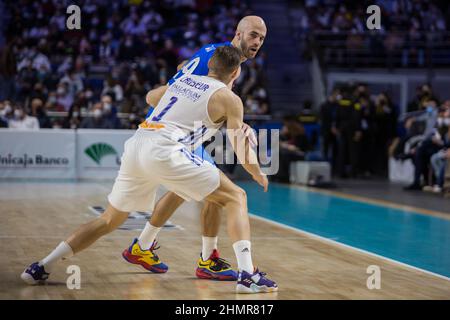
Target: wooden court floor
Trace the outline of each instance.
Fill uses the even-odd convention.
[[[256,265],[278,282],[280,292],[269,294],[239,295],[234,293],[235,282],[217,282],[197,279],[194,274],[196,262],[201,248],[198,207],[193,203],[183,205],[170,220],[184,229],[164,229],[157,238],[162,248],[157,252],[163,262],[169,264],[169,272],[165,274],[152,274],[123,260],[121,253],[138,234],[139,230],[119,230],[107,236],[72,259],[62,262],[51,275],[49,283],[43,286],[26,286],[18,276],[28,264],[43,257],[79,225],[94,217],[87,209],[89,205],[104,205],[112,183],[44,183],[0,182],[0,299],[258,299],[450,299],[450,281],[379,258],[337,245],[257,219],[251,218],[253,256]],[[81,272],[81,289],[69,290],[66,285],[66,268],[70,265],[79,265]],[[219,245],[222,256],[228,258],[236,266],[231,244],[225,232],[226,217],[223,216]],[[381,269],[381,289],[369,290],[365,284],[370,275],[365,272],[369,265],[378,265]]]

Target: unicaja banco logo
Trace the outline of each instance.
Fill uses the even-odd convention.
[[[118,154],[116,150],[110,145],[106,143],[97,143],[91,145],[84,150],[85,154],[90,157],[93,161],[100,165],[101,159],[108,155],[113,155],[117,156]]]

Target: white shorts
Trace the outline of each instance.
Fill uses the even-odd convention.
[[[108,197],[110,204],[118,210],[128,212],[153,210],[157,188],[161,185],[188,201],[193,200],[200,201],[219,187],[220,179],[219,170],[209,162],[205,161],[191,153],[184,145],[173,142],[153,131],[139,129],[133,136],[125,142],[124,152],[122,156],[120,169],[112,190]]]

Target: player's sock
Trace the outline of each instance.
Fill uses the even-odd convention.
[[[234,243],[233,246],[237,260],[239,270],[243,270],[251,274],[253,274],[254,270],[251,254],[251,242],[248,240],[241,240]]]
[[[39,265],[44,266],[46,272],[50,273],[52,270],[54,266],[54,264],[64,258],[69,258],[74,255],[73,254],[72,248],[65,242],[63,241],[47,256],[39,262]]]
[[[218,249],[217,248],[218,237],[210,237],[202,236],[202,260],[204,261],[208,260],[214,249]]]
[[[161,227],[156,227],[152,225],[147,220],[145,227],[140,235],[138,239],[138,243],[141,249],[146,250],[150,248],[154,241],[158,233],[161,229]]]

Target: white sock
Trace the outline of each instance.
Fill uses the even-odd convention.
[[[237,261],[239,270],[243,270],[251,274],[253,274],[254,270],[251,254],[251,242],[248,240],[242,240],[235,242],[233,245],[233,249],[234,249]]]
[[[217,248],[218,237],[210,237],[202,236],[202,260],[205,261],[209,258],[215,248],[216,250]]]
[[[43,265],[45,269],[46,272],[50,273],[52,270],[54,266],[54,264],[64,258],[69,258],[74,255],[73,254],[72,248],[65,242],[63,241],[47,256],[39,262],[39,265]]]
[[[141,233],[138,239],[138,243],[142,250],[147,250],[150,248],[154,241],[158,233],[161,229],[161,227],[156,227],[152,225],[147,221],[145,227]]]

